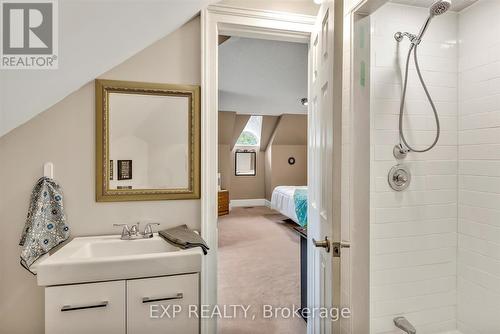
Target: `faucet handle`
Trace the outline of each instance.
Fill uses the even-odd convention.
[[[121,239],[128,238],[130,237],[131,233],[130,229],[128,225],[129,224],[113,224],[114,227],[122,227]]]
[[[137,223],[131,226],[130,229],[130,233],[131,235],[135,235],[139,234],[139,230],[140,222],[137,222]]]
[[[153,236],[153,231],[152,226],[154,225],[158,226],[161,224],[157,223],[147,223],[144,229],[143,236],[146,238],[152,238]]]

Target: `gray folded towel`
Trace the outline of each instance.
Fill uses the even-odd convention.
[[[64,212],[62,190],[55,180],[45,177],[41,177],[37,182],[32,191],[29,210],[19,245],[22,246],[20,263],[25,268],[31,272],[30,267],[38,258],[67,239],[70,233]]]
[[[164,238],[168,242],[180,248],[185,249],[196,247],[201,247],[205,256],[209,249],[209,248],[203,238],[194,231],[188,228],[187,225],[182,225],[164,230],[158,232],[160,236]]]

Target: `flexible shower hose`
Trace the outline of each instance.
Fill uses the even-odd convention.
[[[400,107],[399,122],[399,132],[400,138],[408,150],[413,152],[422,153],[426,152],[430,150],[435,147],[439,139],[440,135],[440,125],[438,113],[434,103],[422,76],[419,65],[418,61],[417,50],[417,44],[412,43],[407,56],[405,74],[401,103]],[[417,73],[419,78],[428,100],[432,108],[435,117],[436,125],[436,134],[434,142],[428,148],[420,150],[413,148],[407,141],[404,135],[403,126],[403,119],[408,79],[409,65],[411,54],[413,50],[414,56],[414,60]]]

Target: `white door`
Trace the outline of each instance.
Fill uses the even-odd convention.
[[[333,195],[334,191],[334,102],[333,98],[334,88],[334,64],[333,60],[334,50],[334,7],[333,0],[325,0],[320,8],[314,31],[311,35],[309,51],[309,106],[308,177],[309,195],[308,218],[308,305],[310,309],[320,307],[330,309],[333,305],[334,295],[332,267],[332,247],[331,243],[333,239],[334,203]],[[308,334],[329,334],[334,332],[334,325],[330,319],[317,316],[308,321]]]

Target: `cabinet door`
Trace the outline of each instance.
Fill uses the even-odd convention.
[[[130,334],[198,334],[200,330],[200,321],[196,316],[189,317],[189,307],[199,307],[199,279],[198,274],[183,275],[133,280],[127,280],[127,333]],[[181,310],[173,317],[173,311],[174,309]],[[168,309],[168,315],[163,311]]]
[[[125,281],[108,282],[70,285],[64,286],[49,287],[45,289],[45,333],[48,334],[125,334]]]

